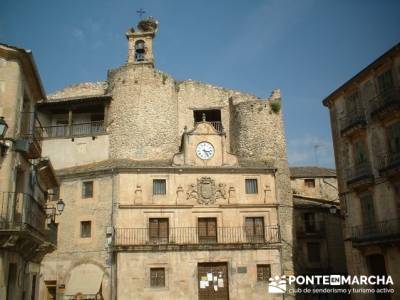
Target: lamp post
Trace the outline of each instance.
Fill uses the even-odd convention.
[[[47,218],[48,217],[53,223],[55,219],[55,216],[60,215],[61,215],[65,207],[65,204],[63,200],[61,199],[60,198],[57,202],[55,207],[53,206],[49,206],[45,208]]]

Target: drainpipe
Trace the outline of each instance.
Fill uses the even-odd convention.
[[[276,201],[278,205],[277,206],[277,220],[279,231],[279,236],[282,244],[283,239],[282,238],[282,230],[280,220],[280,201],[278,201],[278,197],[277,180],[277,169],[275,169],[274,177],[275,193]],[[279,247],[280,267],[280,276],[284,275],[283,274],[283,251],[282,246]],[[282,299],[284,300],[285,298],[285,294],[282,294]]]
[[[112,300],[116,300],[116,296],[117,288],[116,290],[117,284],[116,286],[117,279],[115,275],[116,271],[116,257],[113,251],[112,250],[110,259],[111,261],[111,265],[110,280],[111,278],[110,299]],[[115,203],[115,170],[113,167],[111,171],[112,181],[112,199],[111,220],[111,226],[113,231],[112,236],[112,241],[114,238],[114,231],[115,219],[114,221],[115,215],[114,211]]]

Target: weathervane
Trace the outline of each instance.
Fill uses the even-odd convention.
[[[136,11],[139,15],[142,20],[143,13],[144,14],[147,12],[145,11],[141,8],[140,9]]]

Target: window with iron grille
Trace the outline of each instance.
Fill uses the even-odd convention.
[[[81,238],[87,238],[91,237],[91,221],[81,221],[81,227],[80,234]]]
[[[314,242],[309,242],[311,243],[307,243],[307,247],[308,257],[309,262],[320,262],[321,259],[320,254],[320,243]]]
[[[245,179],[245,188],[246,194],[257,194],[258,192],[258,188],[257,179]]]
[[[166,180],[164,179],[154,179],[153,182],[153,195],[165,195],[166,193]]]
[[[93,181],[86,181],[82,183],[82,198],[92,198],[93,196]]]
[[[199,218],[198,221],[198,228],[199,242],[202,243],[216,243],[217,241],[217,219],[215,218]]]
[[[379,90],[381,92],[385,92],[389,90],[389,89],[393,87],[393,79],[391,70],[389,70],[379,75],[377,78]]]
[[[316,231],[316,227],[315,214],[313,213],[304,213],[304,220],[305,228],[306,232],[314,232]]]
[[[257,264],[257,281],[264,282],[268,282],[270,277],[271,277],[271,266],[268,264]]]
[[[150,271],[150,286],[153,287],[165,287],[165,268],[151,268]]]
[[[168,242],[169,230],[169,222],[168,218],[150,218],[149,221],[149,236],[151,241],[154,242],[164,243]]]
[[[306,187],[311,188],[315,188],[315,179],[304,179],[304,183]]]
[[[264,218],[262,217],[246,217],[245,219],[246,233],[247,239],[251,241],[257,241],[261,242],[264,241]]]

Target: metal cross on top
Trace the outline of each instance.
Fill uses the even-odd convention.
[[[147,12],[145,11],[144,11],[141,7],[140,9],[136,11],[139,15],[140,17],[141,18],[143,17],[141,16]]]

